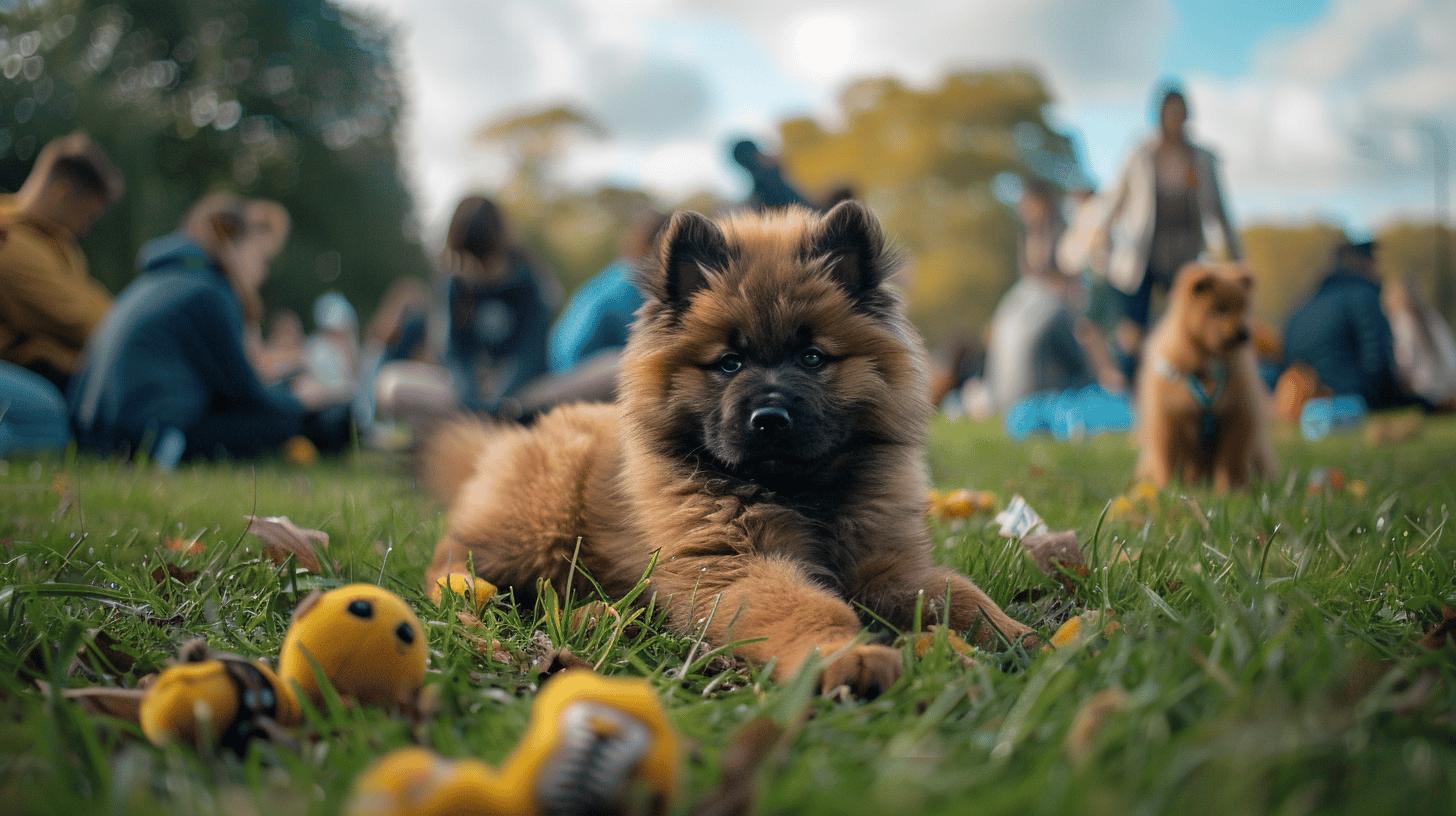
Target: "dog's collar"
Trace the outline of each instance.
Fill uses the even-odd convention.
[[[1212,381],[1213,386],[1212,390],[1205,388],[1204,381],[1199,372],[1186,372],[1177,368],[1162,355],[1153,354],[1150,360],[1153,371],[1159,376],[1171,382],[1185,384],[1201,407],[1210,409],[1223,391],[1227,378],[1227,368],[1222,360],[1213,360],[1206,369],[1207,378]]]
[[[1214,409],[1215,404],[1223,392],[1227,379],[1227,369],[1223,361],[1216,360],[1209,364],[1206,372],[1213,385],[1212,390],[1207,389],[1198,372],[1183,372],[1161,355],[1153,354],[1150,359],[1151,366],[1157,375],[1171,382],[1184,384],[1201,410],[1201,421],[1199,431],[1201,445],[1210,452],[1216,444],[1218,422]]]

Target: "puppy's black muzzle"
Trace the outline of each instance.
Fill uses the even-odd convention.
[[[748,429],[751,435],[756,439],[768,440],[785,436],[793,428],[793,419],[787,409],[779,406],[766,406],[753,409],[750,413],[748,421]]]

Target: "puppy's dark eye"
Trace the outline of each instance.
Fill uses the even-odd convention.
[[[827,360],[826,356],[821,350],[811,347],[801,352],[799,356],[799,361],[802,366],[808,369],[816,369],[822,367]]]
[[[373,613],[372,603],[366,600],[355,600],[350,603],[345,610],[350,614],[361,619],[368,619],[372,617]]]
[[[741,355],[733,352],[728,352],[721,356],[717,362],[717,367],[723,372],[727,374],[732,374],[737,372],[743,368],[743,360]]]
[[[415,638],[415,633],[412,627],[407,623],[400,623],[395,631],[396,637],[402,642],[407,645],[413,644]]]

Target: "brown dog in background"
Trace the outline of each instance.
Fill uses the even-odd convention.
[[[775,661],[775,678],[793,676],[815,650],[827,660],[820,686],[871,697],[895,682],[902,668],[899,650],[862,641],[858,604],[901,630],[913,628],[917,602],[923,602],[925,621],[944,621],[984,645],[1029,637],[1030,629],[1010,618],[968,578],[933,563],[926,521],[927,483],[925,448],[930,410],[925,349],[885,278],[894,270],[876,219],[852,200],[821,216],[802,209],[732,216],[719,224],[691,211],[675,214],[660,239],[658,262],[639,276],[646,297],[623,355],[618,405],[563,406],[528,428],[457,424],[435,438],[426,452],[426,478],[452,507],[426,581],[467,566],[529,602],[540,579],[565,592],[579,540],[579,564],[612,598],[627,594],[657,559],[650,586],[674,631],[720,646],[737,641],[736,653],[759,664]]]
[[[1162,488],[1175,478],[1187,484],[1211,483],[1218,492],[1245,487],[1252,478],[1270,474],[1274,466],[1267,438],[1267,391],[1259,376],[1249,328],[1250,295],[1254,280],[1246,269],[1239,265],[1195,263],[1185,266],[1175,279],[1167,312],[1158,323],[1145,345],[1137,386],[1139,457],[1136,476]]]

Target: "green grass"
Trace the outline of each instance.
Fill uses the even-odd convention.
[[[959,531],[936,527],[937,557],[968,572],[1013,614],[1049,636],[1064,619],[1090,609],[1112,609],[1121,629],[1051,653],[977,656],[968,667],[942,645],[908,662],[905,679],[871,704],[840,704],[808,697],[802,685],[775,685],[745,666],[707,677],[701,660],[681,672],[693,643],[664,632],[658,619],[620,636],[609,629],[564,632],[537,609],[496,604],[481,618],[514,660],[504,664],[480,655],[454,611],[429,605],[419,584],[441,522],[397,464],[367,457],[305,470],[279,465],[186,468],[174,474],[98,461],[10,461],[0,475],[0,806],[13,813],[333,813],[358,772],[386,750],[417,740],[447,755],[502,760],[524,727],[536,680],[525,667],[546,632],[608,673],[650,676],[677,728],[691,743],[683,811],[717,782],[723,745],[738,727],[763,713],[796,727],[787,748],[759,774],[759,806],[763,813],[1302,813],[1453,812],[1456,795],[1456,666],[1451,645],[1432,653],[1416,643],[1444,604],[1456,605],[1456,538],[1446,528],[1456,490],[1456,422],[1428,423],[1418,440],[1371,450],[1357,434],[1312,445],[1282,440],[1283,477],[1255,494],[1228,498],[1169,490],[1142,519],[1103,519],[1104,506],[1127,488],[1133,453],[1125,439],[1011,444],[993,427],[937,425],[932,462],[937,484],[1023,494],[1052,525],[1079,529],[1093,569],[1072,593],[1063,591],[978,518]],[[182,641],[204,634],[215,648],[255,656],[275,656],[295,602],[311,589],[352,581],[380,582],[408,598],[426,623],[437,715],[417,727],[373,709],[331,709],[306,725],[302,749],[259,744],[245,758],[150,747],[130,725],[82,711],[37,690],[36,679],[62,686],[132,683],[163,665]],[[328,531],[337,568],[300,576],[261,557],[256,540],[242,537],[244,514],[257,511]],[[1065,744],[1073,719],[1089,697],[1113,687],[1125,700],[1085,745],[1086,760],[1073,764]],[[1369,485],[1367,496],[1305,492],[1310,469],[1334,466]],[[156,583],[151,573],[164,560],[202,571],[196,581]],[[199,536],[205,549],[194,556],[170,552],[166,540]]]

